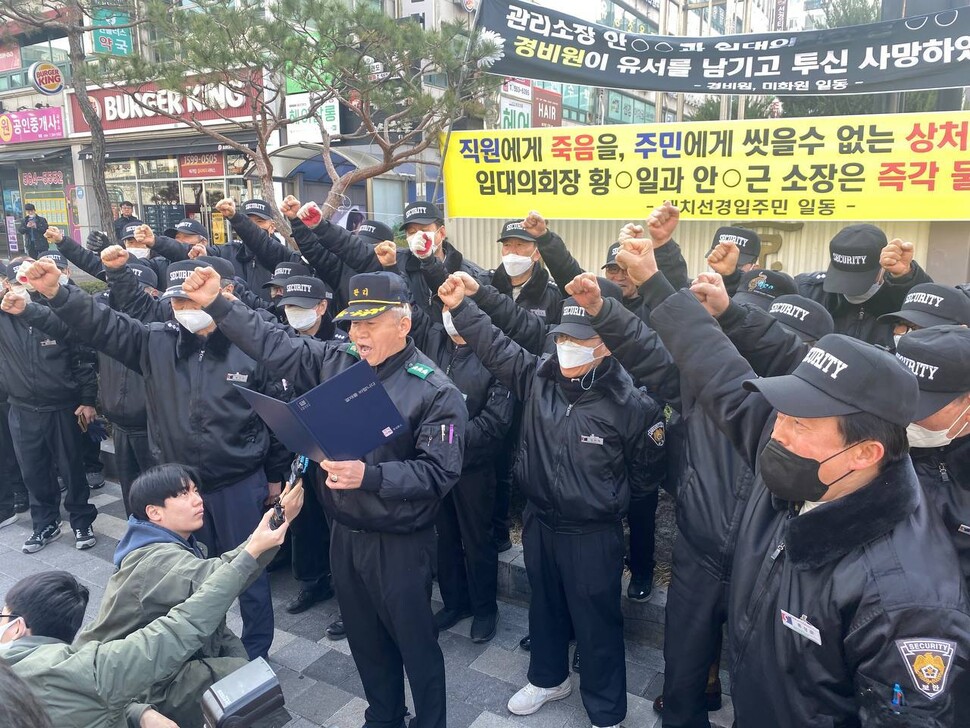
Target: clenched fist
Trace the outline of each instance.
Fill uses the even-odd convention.
[[[221,293],[221,279],[219,274],[211,267],[204,268],[196,268],[185,280],[182,284],[182,290],[194,301],[205,307],[212,303]]]
[[[23,313],[29,300],[29,296],[20,295],[9,291],[3,297],[2,302],[0,302],[0,310],[11,315],[19,315]]]
[[[523,229],[530,234],[537,238],[543,236],[548,230],[546,222],[539,212],[532,210],[522,222]]]
[[[654,247],[658,248],[669,242],[679,222],[680,210],[666,200],[663,205],[656,207],[646,221],[648,231]]]
[[[124,248],[118,245],[112,245],[101,251],[101,258],[102,264],[106,269],[115,270],[122,268],[127,264],[129,257],[128,251]]]
[[[397,245],[389,241],[384,241],[375,247],[375,254],[383,268],[392,268],[396,266],[397,260]]]
[[[722,315],[727,309],[730,303],[730,299],[721,276],[716,273],[701,273],[691,285],[690,290],[710,314],[716,318]]]
[[[638,287],[648,280],[659,271],[654,253],[653,243],[642,239],[628,238],[622,241],[622,247],[616,256],[616,263],[626,271],[629,278]]]
[[[51,225],[44,234],[44,238],[51,243],[57,244],[63,241],[64,237],[63,232],[57,227]]]
[[[882,250],[880,254],[880,264],[890,276],[899,277],[908,274],[912,268],[914,251],[914,245],[910,242],[904,242],[897,238],[888,243]]]
[[[287,219],[295,219],[302,203],[292,195],[288,195],[283,201],[280,207],[281,212]]]
[[[134,240],[140,245],[148,247],[153,247],[155,240],[155,235],[152,229],[147,225],[142,224],[138,226],[134,231]]]
[[[733,242],[721,242],[716,245],[707,258],[707,262],[714,271],[722,276],[729,276],[733,274],[737,268],[740,256],[740,250],[738,245]]]
[[[317,204],[311,201],[299,208],[297,215],[304,224],[310,228],[314,228],[322,222],[322,212]]]
[[[190,249],[187,255],[189,259],[193,260],[201,256],[205,256],[208,252],[205,246],[201,244],[194,244]]]
[[[22,264],[19,270],[19,274],[25,274],[28,280],[28,284],[48,299],[53,298],[58,292],[60,287],[59,280],[61,273],[54,261],[49,258],[42,258],[37,261],[29,264],[26,268]]]
[[[582,306],[591,317],[599,314],[603,304],[601,292],[596,276],[590,273],[584,273],[575,277],[566,287],[566,293],[573,297],[578,305]]]
[[[463,280],[458,275],[452,274],[445,281],[438,289],[438,296],[442,303],[448,306],[449,310],[453,310],[459,306],[464,299],[465,295],[465,288]]]
[[[215,209],[226,218],[232,218],[236,213],[236,206],[234,200],[228,198],[224,198],[217,203]]]

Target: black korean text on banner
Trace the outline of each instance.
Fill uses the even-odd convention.
[[[763,33],[714,37],[684,38],[627,33],[532,4],[483,0],[477,27],[500,48],[481,64],[490,72],[501,75],[605,87],[673,92],[775,95],[852,94],[934,89],[965,86],[970,78],[970,6],[922,16],[846,28],[789,33]]]

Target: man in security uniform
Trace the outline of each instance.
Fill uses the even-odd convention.
[[[463,279],[453,274],[437,292],[450,309],[455,327],[486,367],[523,402],[522,436],[515,477],[528,498],[523,531],[524,556],[532,590],[529,615],[531,643],[529,681],[507,704],[512,714],[531,715],[548,702],[570,695],[568,645],[573,629],[584,664],[579,685],[585,707],[593,726],[618,726],[626,715],[626,684],[620,587],[624,552],[622,522],[634,490],[656,490],[663,475],[663,449],[650,433],[664,426],[661,406],[635,387],[628,373],[613,360],[582,310],[571,298],[564,301],[559,325],[555,329],[556,355],[534,356],[500,332],[465,294]]]
[[[292,458],[272,439],[268,429],[234,387],[238,384],[271,396],[282,396],[282,384],[215,329],[215,324],[177,285],[169,287],[164,295],[171,300],[176,321],[145,325],[100,304],[76,287],[58,285],[57,269],[44,259],[32,265],[27,274],[58,316],[69,325],[75,334],[145,377],[149,440],[158,463],[190,462],[200,471],[206,510],[205,525],[198,535],[214,556],[235,547],[259,522],[267,499],[279,494],[280,482]],[[262,574],[242,596],[239,602],[244,624],[242,640],[251,658],[266,656],[273,640],[273,613],[268,576]],[[225,269],[219,273],[223,296],[230,285],[231,265],[220,260]],[[109,268],[110,247],[103,255]]]
[[[966,646],[970,637],[970,614],[956,557],[937,513],[922,497],[907,451],[905,428],[917,411],[917,380],[887,352],[839,334],[824,336],[791,375],[758,379],[701,303],[724,285],[717,274],[702,274],[689,291],[676,292],[651,311],[651,322],[704,409],[715,419],[757,475],[747,496],[734,555],[728,614],[733,700],[739,725],[769,728],[812,725],[891,725],[950,726],[967,715]],[[650,257],[648,246],[631,254]]]
[[[334,522],[331,543],[331,567],[346,632],[369,705],[365,714],[369,728],[402,728],[406,715],[404,677],[407,673],[416,709],[410,728],[446,728],[445,672],[430,605],[435,538],[433,526],[441,500],[456,483],[461,473],[467,414],[461,394],[427,357],[417,350],[408,334],[411,323],[407,289],[396,274],[383,272],[353,276],[350,306],[335,318],[351,321],[351,345],[317,341],[309,337],[291,338],[284,329],[265,322],[241,304],[219,296],[218,274],[206,268],[193,273],[182,287],[218,323],[221,333],[299,391],[305,391],[362,360],[370,364],[406,423],[405,432],[365,456],[363,461],[321,462],[328,476],[319,493]]]

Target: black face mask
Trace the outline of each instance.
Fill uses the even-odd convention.
[[[822,461],[802,457],[786,449],[776,440],[772,438],[762,452],[759,458],[760,473],[768,490],[779,499],[791,502],[819,501],[830,488],[854,471],[850,470],[831,483],[825,484],[819,480],[818,473],[820,466],[858,444],[854,443]]]

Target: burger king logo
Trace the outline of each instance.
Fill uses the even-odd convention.
[[[36,62],[29,67],[28,72],[28,77],[32,85],[36,90],[45,95],[54,95],[62,91],[64,87],[63,75],[57,66],[49,62]]]

